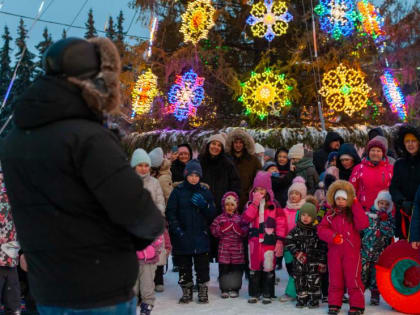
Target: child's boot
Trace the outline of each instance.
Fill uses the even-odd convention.
[[[153,305],[147,304],[145,303],[141,303],[140,308],[140,315],[150,315],[153,308]]]
[[[305,299],[304,299],[297,297],[297,298],[296,308],[304,308],[306,305],[307,304]]]
[[[312,309],[319,308],[319,300],[310,300],[308,303],[308,308]]]
[[[370,304],[376,306],[378,306],[380,303],[380,294],[379,290],[375,289],[371,290],[371,295]]]
[[[263,272],[263,280],[262,278],[263,284],[263,299],[262,303],[265,304],[270,304],[272,295],[274,295],[273,290],[274,292],[274,278],[275,276],[273,272]]]
[[[224,299],[230,298],[229,297],[229,293],[227,292],[222,292],[221,294],[221,298]]]
[[[183,295],[179,301],[180,304],[187,304],[193,300],[193,283],[188,283],[186,284],[181,286],[183,293]]]
[[[348,315],[362,315],[364,313],[364,309],[359,308],[355,307],[351,307],[348,313]]]
[[[335,315],[339,314],[341,307],[333,305],[329,305],[329,308],[328,315]]]
[[[251,270],[249,276],[249,283],[248,288],[250,299],[249,297],[248,303],[254,304],[257,303],[258,299],[261,295],[260,288],[262,273],[261,271],[257,271]]]
[[[239,291],[235,290],[231,290],[233,291],[229,291],[229,294],[230,298],[235,298],[239,297]]]
[[[203,304],[207,303],[209,302],[208,297],[208,288],[207,284],[203,283],[199,283],[201,284],[198,284],[198,303]]]

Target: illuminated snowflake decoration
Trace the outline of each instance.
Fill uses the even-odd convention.
[[[335,40],[339,40],[343,37],[347,37],[351,35],[355,29],[355,23],[357,19],[358,15],[355,9],[354,5],[353,0],[320,0],[320,3],[315,7],[315,11],[320,17],[320,22],[321,30],[331,35]]]
[[[375,8],[373,4],[372,4],[366,0],[362,0],[357,2],[357,7],[359,11],[360,15],[360,19],[363,27],[364,32],[372,37],[375,43],[378,47],[383,49],[383,45],[386,38],[386,34],[384,30],[384,18],[380,15],[379,11]]]
[[[157,77],[149,68],[147,71],[139,76],[135,86],[132,92],[132,118],[134,118],[136,114],[143,115],[149,113],[151,109],[154,99],[159,93],[157,85]]]
[[[180,30],[184,35],[184,42],[191,42],[195,45],[202,39],[207,38],[209,30],[214,26],[214,22],[213,18],[215,11],[214,7],[211,5],[210,0],[198,0],[196,1],[191,1],[188,5],[187,10],[182,16],[182,25]]]
[[[200,77],[191,69],[183,75],[177,75],[175,83],[171,88],[168,94],[168,100],[170,104],[168,113],[173,113],[177,120],[181,121],[186,119],[191,116],[194,117],[196,114],[197,108],[202,102],[204,98],[204,90],[203,86],[205,78]]]
[[[364,75],[361,71],[349,68],[342,64],[340,64],[337,68],[324,74],[322,81],[322,87],[318,92],[325,98],[326,102],[330,109],[336,112],[343,112],[350,116],[364,108],[367,107],[368,95],[371,89],[365,82]]]
[[[270,43],[276,36],[280,36],[286,33],[288,28],[288,24],[294,17],[289,13],[285,2],[277,0],[264,0],[264,2],[259,2],[253,5],[250,13],[251,13],[246,22],[251,26],[251,30],[254,36],[261,38],[265,37]]]
[[[397,113],[400,119],[404,121],[407,117],[406,106],[405,98],[401,90],[400,85],[398,81],[394,76],[390,69],[385,69],[384,74],[380,78],[382,83],[383,89],[384,94],[387,101],[390,104],[392,112]]]
[[[246,109],[246,114],[254,113],[261,118],[259,119],[263,119],[270,114],[279,116],[282,108],[293,105],[290,98],[290,92],[293,88],[293,86],[287,84],[283,73],[279,75],[274,73],[269,69],[267,69],[262,73],[258,73],[252,72],[251,77],[247,82],[241,83],[242,89],[242,94],[238,100],[242,102]]]

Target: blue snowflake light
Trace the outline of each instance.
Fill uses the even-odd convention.
[[[339,40],[343,37],[348,37],[354,32],[355,28],[355,23],[358,17],[353,0],[320,0],[320,3],[315,7],[315,11],[320,17],[320,22],[321,30],[326,33],[330,34],[335,40]]]
[[[251,30],[254,36],[261,38],[265,37],[270,43],[276,36],[280,36],[286,33],[288,28],[288,23],[294,18],[289,12],[285,2],[278,0],[264,0],[264,2],[259,2],[253,5],[250,13],[251,13],[246,22],[251,26]]]
[[[203,86],[205,78],[199,76],[191,69],[183,75],[177,75],[175,82],[172,86],[168,94],[168,100],[170,104],[168,113],[173,113],[177,120],[181,121],[186,119],[191,116],[191,117],[195,117],[198,105],[200,106],[204,98],[204,90]]]

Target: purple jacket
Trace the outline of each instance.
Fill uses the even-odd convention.
[[[210,227],[212,234],[217,238],[219,238],[218,257],[218,262],[222,264],[245,264],[244,249],[242,238],[246,237],[248,233],[248,226],[241,222],[241,216],[238,214],[229,215],[225,213],[224,201],[228,195],[235,196],[239,205],[239,199],[236,193],[230,192],[225,194],[222,200],[222,207],[223,213],[217,217],[214,220]]]

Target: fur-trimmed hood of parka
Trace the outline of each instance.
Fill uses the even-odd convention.
[[[255,143],[253,138],[244,130],[240,128],[237,128],[229,133],[226,140],[226,146],[225,150],[227,153],[231,153],[233,149],[232,147],[233,145],[234,140],[238,138],[242,140],[244,142],[244,146],[248,153],[248,154],[253,155],[255,154]]]
[[[355,191],[353,186],[350,182],[343,180],[336,180],[335,182],[331,184],[327,192],[327,201],[329,205],[334,205],[335,203],[335,198],[334,198],[336,191],[341,190],[345,190],[347,193],[347,206],[350,207],[352,206],[355,196],[356,196]]]
[[[404,143],[404,138],[406,134],[411,133],[420,141],[420,129],[417,127],[407,124],[401,124],[394,133],[393,135],[393,139],[394,147],[397,153],[398,157],[409,157],[410,155],[406,149]],[[416,156],[420,156],[418,152]]]

